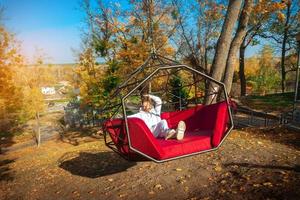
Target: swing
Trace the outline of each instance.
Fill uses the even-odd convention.
[[[116,90],[105,107],[108,110],[113,113],[103,125],[105,144],[110,148],[127,159],[132,160],[140,159],[142,157],[158,162],[162,162],[193,155],[218,149],[228,134],[233,128],[233,121],[228,96],[224,84],[195,69],[162,56],[152,53],[145,63],[135,70]],[[187,129],[183,140],[165,140],[162,138],[155,138],[142,119],[134,118],[127,118],[128,115],[138,112],[141,100],[141,92],[146,89],[151,93],[161,97],[163,102],[161,118],[166,120],[170,128],[175,128],[180,120],[183,120],[186,124]],[[184,92],[190,95],[184,95]]]
[[[163,56],[156,53],[154,43],[152,15],[150,5],[148,7],[149,21],[148,25],[152,47],[150,55],[141,66],[136,69],[128,76],[124,78],[124,82],[118,86],[101,112],[108,113],[108,119],[103,123],[103,127],[105,144],[114,151],[129,160],[139,160],[142,158],[149,159],[156,162],[162,162],[206,152],[218,149],[233,128],[233,121],[228,96],[224,84],[201,72],[193,68]],[[145,90],[149,93],[160,97],[163,101],[161,118],[166,120],[170,128],[175,128],[180,120],[184,121],[187,128],[183,140],[165,140],[162,138],[155,138],[142,119],[134,118],[127,118],[127,116],[139,111],[141,100],[141,95]]]

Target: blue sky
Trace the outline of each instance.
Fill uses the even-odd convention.
[[[81,36],[81,32],[84,25],[84,13],[80,8],[80,0],[0,0],[0,5],[4,7],[5,11],[4,12],[5,21],[4,22],[9,31],[15,33],[17,40],[21,42],[22,46],[21,47],[23,53],[29,63],[34,61],[34,55],[36,55],[37,49],[42,50],[42,54],[45,54],[45,62],[50,63],[72,63],[76,62],[76,57],[75,52],[80,50]],[[260,47],[251,47],[246,53],[247,57],[252,55],[259,51]]]
[[[53,63],[68,63],[77,61],[75,55],[72,49],[78,50],[80,49],[81,33],[81,28],[84,27],[84,13],[80,10],[79,1],[77,0],[0,0],[1,4],[5,8],[4,15],[5,20],[4,22],[7,28],[16,35],[17,40],[22,43],[22,53],[25,55],[29,62],[32,62],[37,51],[36,49],[41,49],[46,58],[46,62]]]

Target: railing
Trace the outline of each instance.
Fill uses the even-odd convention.
[[[292,121],[293,120],[293,116],[292,111],[290,112],[282,113],[278,115],[272,114],[272,113],[256,111],[251,109],[239,106],[234,114],[234,119],[235,127],[239,128],[242,127],[264,127],[277,125],[286,124]]]

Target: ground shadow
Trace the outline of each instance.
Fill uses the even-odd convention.
[[[8,165],[13,162],[15,161],[10,159],[6,159],[4,160],[0,160],[0,182],[3,181],[9,181],[13,180],[13,176],[12,176],[10,167]]]
[[[74,156],[74,153],[68,153],[61,157],[59,161],[59,167],[70,172],[72,174],[85,177],[92,178],[97,178],[103,176],[109,175],[125,171],[132,166],[136,165],[136,162],[127,161],[122,158],[114,152],[104,152],[96,153],[86,152],[82,152]]]
[[[251,164],[249,163],[225,163],[224,166],[226,167],[233,166],[237,166],[249,168],[253,168],[268,169],[284,170],[289,171],[300,172],[300,167],[299,165],[295,165],[295,167],[284,166],[268,165]]]
[[[281,144],[286,145],[293,148],[297,150],[300,150],[300,136],[299,132],[293,130],[289,130],[285,127],[280,127],[278,128],[276,130],[276,128],[272,130],[273,129],[267,129],[262,131],[263,134],[267,136],[265,137],[270,140]]]
[[[276,127],[271,127],[259,129],[255,128],[247,128],[243,130],[253,135],[257,136],[257,138],[260,138],[264,139],[277,143],[282,144],[297,150],[300,150],[300,136],[299,132],[292,130],[287,129],[285,126],[274,126]]]
[[[101,129],[98,127],[89,127],[87,128],[76,128],[72,129],[70,128],[67,130],[63,128],[60,134],[60,140],[65,143],[68,143],[72,145],[77,146],[83,143],[91,141],[98,140],[101,138],[99,130]]]

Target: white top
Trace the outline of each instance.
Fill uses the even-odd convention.
[[[128,118],[134,118],[132,117],[138,118],[143,120],[149,129],[153,132],[156,126],[161,120],[160,116],[161,112],[162,105],[162,101],[159,97],[152,95],[148,95],[155,103],[154,107],[148,112],[145,111],[140,108],[140,110],[138,113],[128,116]]]

